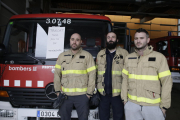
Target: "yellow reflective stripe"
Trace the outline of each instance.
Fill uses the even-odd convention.
[[[128,94],[128,97],[132,100],[136,100],[138,102],[142,102],[149,103],[153,104],[160,103],[161,99],[159,98],[155,99],[151,99],[143,97],[139,97]]]
[[[98,89],[99,92],[103,92],[105,90],[103,89]]]
[[[118,74],[116,75],[121,75],[121,71],[112,71],[112,73],[113,75]]]
[[[106,71],[98,71],[98,75],[103,75],[105,72]]]
[[[87,90],[87,88],[66,88],[62,87],[62,91],[65,92],[86,92]]]
[[[96,70],[98,67],[98,65],[96,65]]]
[[[119,89],[113,89],[112,92],[115,93],[120,93],[122,91]]]
[[[85,70],[65,70],[67,71],[62,71],[62,75],[65,74],[87,74],[87,71]]]
[[[123,73],[127,75],[130,73],[126,70],[124,69],[123,68],[122,73]]]
[[[171,75],[171,74],[170,70],[169,70],[159,73],[159,78],[160,78]]]
[[[94,66],[89,68],[88,67],[87,72],[90,72],[96,69],[96,67]]]
[[[56,63],[55,68],[60,69],[61,69],[61,66],[57,64]]]
[[[158,77],[159,76],[146,75],[141,75],[129,74],[129,78],[131,79],[144,80],[155,80],[153,81],[159,80]]]

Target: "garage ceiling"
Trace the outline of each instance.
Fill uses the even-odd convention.
[[[141,23],[148,21],[156,17],[165,18],[179,18],[180,20],[180,0],[64,0],[66,1],[58,0],[44,0],[43,3],[44,7],[43,11],[51,13],[62,12],[82,13],[96,14],[107,15],[124,15],[131,16],[131,18],[139,18]]]

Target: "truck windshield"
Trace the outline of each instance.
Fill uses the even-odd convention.
[[[172,38],[174,39],[170,39],[171,51],[172,58],[173,57],[180,57],[180,38]]]
[[[62,50],[61,52],[68,50],[70,48],[69,39],[70,41],[70,36],[74,33],[79,33],[81,36],[83,49],[84,49],[90,52],[93,56],[94,57],[96,57],[98,51],[103,48],[105,47],[105,39],[107,32],[111,30],[111,26],[109,21],[96,20],[86,19],[73,19],[65,18],[61,19],[57,18],[45,18],[43,19],[15,19],[10,21],[8,26],[7,29],[4,40],[4,44],[6,47],[6,53],[13,54],[22,54],[27,53],[32,55],[40,59],[47,59],[47,50],[49,46],[53,48],[53,46],[49,44],[55,44],[60,41],[60,42],[62,46]],[[57,28],[61,28],[65,31],[57,31],[60,30],[62,29],[55,29]],[[62,32],[59,34],[55,34],[55,32]],[[52,28],[50,33],[49,34],[50,28]],[[57,58],[58,56],[54,57]]]

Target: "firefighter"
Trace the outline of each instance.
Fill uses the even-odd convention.
[[[165,116],[166,110],[170,107],[171,101],[171,95],[172,83],[171,74],[168,66],[167,61],[164,55],[158,52],[154,51],[152,46],[148,46],[148,44],[150,40],[148,32],[145,29],[139,28],[136,32],[134,36],[135,52],[132,53],[128,55],[125,59],[125,63],[124,68],[122,72],[123,79],[122,86],[121,96],[124,101],[125,107],[124,105],[126,120],[165,120]]]
[[[59,93],[60,92],[61,92],[65,93],[68,97],[64,102],[60,108],[59,111],[61,118],[61,120],[70,120],[71,118],[71,113],[74,105],[76,108],[79,120],[88,120],[89,108],[89,100],[92,95],[95,88],[96,67],[92,56],[89,52],[85,51],[80,47],[82,42],[81,37],[78,33],[74,33],[70,38],[70,43],[71,49],[68,51],[61,53],[59,56],[55,66],[54,81],[54,85],[55,91],[58,97]]]
[[[99,109],[100,120],[109,120],[110,116],[110,106],[112,106],[113,116],[113,120],[123,120],[124,110],[124,106],[121,99],[120,93],[121,91],[122,75],[121,70],[122,72],[125,57],[129,54],[128,53],[126,50],[119,47],[116,47],[118,42],[118,40],[116,34],[113,32],[109,32],[106,37],[107,37],[107,42],[106,40],[107,46],[107,48],[100,51],[97,56],[96,64],[98,69],[98,72],[97,87],[100,94],[100,98]]]

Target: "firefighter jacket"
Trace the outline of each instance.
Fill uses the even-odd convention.
[[[130,101],[137,104],[147,106],[159,106],[162,108],[166,109],[170,107],[171,101],[171,96],[172,80],[170,71],[168,66],[167,61],[163,54],[159,53],[160,52],[153,51],[153,47],[152,46],[148,46],[143,53],[143,57],[138,55],[137,51],[133,53],[128,55],[125,59],[125,64],[122,73],[123,78],[121,96],[123,101]]]
[[[113,97],[116,96],[120,95],[121,90],[122,78],[122,71],[125,57],[129,54],[128,53],[126,50],[119,47],[117,47],[116,50],[116,54],[114,56],[112,63],[112,95]],[[97,88],[100,93],[100,94],[104,95],[106,94],[104,89],[105,87],[104,81],[105,73],[107,65],[106,60],[106,49],[101,50],[99,53],[98,53],[96,62],[97,68],[98,77],[97,82]]]
[[[95,87],[96,67],[92,55],[88,52],[81,49],[83,48],[80,48],[78,52],[75,54],[73,54],[71,50],[61,53],[59,56],[55,66],[54,81],[54,87],[56,92],[63,91],[66,95],[73,96],[85,94],[92,95],[95,88]]]

